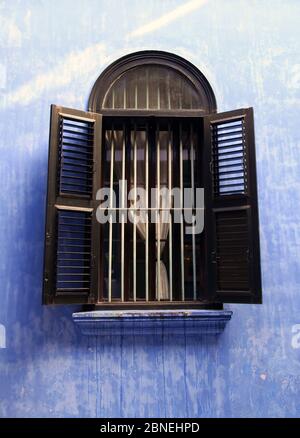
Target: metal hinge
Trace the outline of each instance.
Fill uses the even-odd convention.
[[[44,276],[44,283],[47,284],[48,284],[49,280],[49,277],[47,271]]]

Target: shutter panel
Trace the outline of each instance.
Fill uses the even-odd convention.
[[[97,268],[95,260],[99,258],[99,227],[96,220],[96,192],[100,185],[101,130],[102,124],[102,115],[70,109],[52,105],[51,111],[48,169],[48,186],[46,224],[43,304],[59,303],[63,304],[84,303],[94,303],[97,299]]]
[[[222,302],[241,303],[261,303],[261,286],[259,236],[256,175],[254,133],[253,110],[249,108],[204,116],[204,151],[205,209],[206,284],[210,300]]]

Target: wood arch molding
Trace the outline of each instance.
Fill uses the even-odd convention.
[[[216,113],[217,107],[215,96],[211,86],[206,78],[199,69],[195,67],[192,63],[177,55],[162,51],[139,51],[120,58],[108,66],[100,75],[93,86],[88,103],[88,110],[94,112],[103,112],[105,99],[110,88],[127,72],[133,69],[144,66],[156,66],[168,68],[185,78],[187,82],[193,85],[201,97],[201,107],[196,109],[202,114]],[[157,109],[155,109],[150,112],[157,112]]]

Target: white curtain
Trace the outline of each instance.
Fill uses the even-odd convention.
[[[162,256],[165,246],[166,241],[168,237],[169,227],[169,200],[164,196],[160,198],[159,207],[163,209],[160,213],[158,222],[155,224],[156,236],[156,249],[158,245],[157,243],[158,233],[160,238],[160,256]],[[156,299],[169,299],[169,288],[168,273],[164,262],[160,259],[159,263],[156,261]],[[142,239],[146,241],[146,223],[138,222],[136,225],[139,234]],[[133,222],[136,214],[134,210],[129,211],[130,220]],[[134,201],[132,201],[130,206],[134,207]],[[146,205],[141,205],[142,208],[146,207]],[[144,204],[141,201],[140,204]],[[159,270],[159,276],[158,273],[158,268]],[[148,214],[148,219],[150,216]]]
[[[169,286],[168,273],[164,262],[161,260],[156,262],[156,298],[161,300],[168,299],[170,295],[169,290]],[[169,210],[162,210],[160,213],[158,223],[155,224],[155,233],[156,243],[159,233],[160,239],[160,255],[161,257],[165,246],[165,241],[167,240],[169,231],[169,225],[168,220]],[[142,222],[137,222],[136,225],[137,230],[140,236],[144,240],[146,240],[146,224]],[[169,209],[168,202],[163,196],[160,200],[160,208]],[[135,220],[136,214],[135,210],[129,210],[129,215],[132,222]],[[140,204],[142,208],[146,207],[140,200]],[[134,201],[131,201],[131,206],[134,207]],[[150,215],[149,213],[148,218],[149,220]],[[155,247],[157,248],[157,242]],[[158,273],[158,268],[159,270],[159,276]]]

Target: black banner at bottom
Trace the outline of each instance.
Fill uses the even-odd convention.
[[[90,419],[67,418],[63,419],[15,419],[0,419],[0,432],[37,432],[41,433],[62,432],[91,433],[98,435],[104,433],[121,434],[127,436],[135,436],[146,433],[199,433],[220,431],[222,434],[227,431],[244,431],[248,433],[257,428],[262,432],[265,429],[276,426],[278,431],[286,432],[286,425],[287,419],[224,419],[215,419],[211,418],[207,419],[153,419],[140,418],[136,419],[132,418]],[[295,418],[292,422],[298,421]]]

